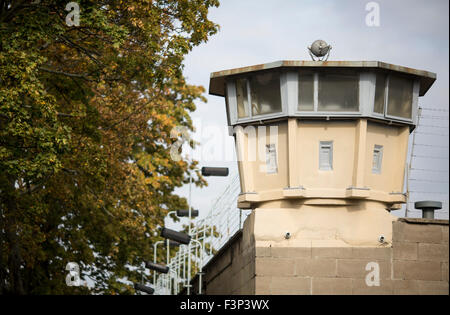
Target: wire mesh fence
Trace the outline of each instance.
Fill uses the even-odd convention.
[[[442,210],[436,211],[435,218],[448,219],[449,215],[449,169],[448,165],[449,161],[449,111],[445,109],[424,108],[420,108],[417,126],[412,136],[412,141],[408,163],[407,192],[408,200],[405,209],[405,216],[410,217],[421,217],[421,211],[414,209],[414,202],[425,200],[432,200],[442,202]]]

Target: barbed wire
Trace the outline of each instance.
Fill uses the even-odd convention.
[[[408,180],[413,181],[418,181],[432,183],[449,183],[449,181],[439,181],[435,180],[419,179],[412,178]]]
[[[438,172],[440,173],[445,172],[449,172],[449,170],[442,170],[428,169],[412,168],[411,169],[411,170],[418,171],[434,172]]]
[[[419,146],[429,147],[438,148],[447,149],[450,147],[448,146],[433,145],[427,144],[423,144],[417,143],[414,145]]]
[[[421,116],[421,119],[437,120],[449,120],[449,117],[448,116],[444,117],[446,116],[432,116],[424,115],[426,116]]]
[[[449,113],[449,110],[445,109],[433,108],[428,108],[422,107],[421,110],[424,111],[440,112],[445,112]]]
[[[448,151],[448,145],[442,144],[442,140],[449,137],[448,128],[448,124],[449,118],[447,109],[431,108],[425,108],[421,107],[419,111],[416,128],[413,134],[412,141],[411,151],[409,159],[409,170],[407,180],[407,193],[408,199],[406,205],[406,216],[411,212],[417,212],[414,208],[414,204],[411,200],[437,199],[443,203],[443,208],[440,215],[448,216],[448,192],[442,191],[441,186],[439,191],[433,191],[433,187],[439,188],[435,185],[448,186],[449,182],[448,175],[450,170],[442,168],[442,163],[437,161],[448,161],[449,159],[447,152],[443,155],[438,154],[444,150]],[[415,142],[423,138],[420,136],[433,136],[433,139],[439,139],[425,143],[423,139],[420,144]],[[419,153],[414,150],[419,148]],[[410,183],[415,185],[410,188]],[[437,174],[443,174],[444,176],[440,176]]]
[[[442,126],[426,125],[422,125],[421,123],[421,125],[416,128],[418,128],[422,127],[427,128],[433,128],[444,129],[448,129],[448,126]]]
[[[441,136],[442,137],[449,136],[449,134],[434,133],[428,132],[416,132],[416,134],[423,135]]]

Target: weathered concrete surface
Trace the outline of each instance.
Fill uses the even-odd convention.
[[[273,242],[255,240],[254,231],[255,216],[253,213],[247,221],[241,234],[236,237],[219,256],[207,266],[204,284],[207,294],[255,294],[259,295],[270,294],[324,294],[361,295],[426,294],[447,295],[449,291],[448,280],[449,268],[448,221],[438,220],[433,221],[402,219],[392,223],[392,243],[375,246],[352,246],[339,241],[298,241],[293,242],[288,240]],[[368,286],[365,279],[372,269],[365,270],[369,263],[376,263],[379,267],[379,286]]]

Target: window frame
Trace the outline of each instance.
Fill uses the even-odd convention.
[[[265,145],[266,149],[266,170],[265,175],[277,175],[279,171],[278,158],[278,149],[276,144],[274,143],[270,143]],[[274,160],[275,166],[275,170],[271,171],[269,171],[268,165],[270,160],[269,159],[271,152],[270,150],[273,145],[274,154],[276,155],[274,156],[275,162]]]
[[[414,116],[415,110],[414,112],[415,98],[416,82],[415,80],[404,75],[398,74],[392,75],[394,74],[389,74],[387,80],[387,86],[385,92],[385,109],[384,113],[385,118],[390,119],[400,120],[409,122],[413,122]],[[392,76],[402,77],[407,79],[411,81],[412,86],[411,93],[412,91],[411,100],[411,118],[408,118],[391,115],[388,115],[389,95],[389,86],[390,80]]]
[[[363,91],[362,80],[361,80],[363,72],[359,72],[354,70],[337,72],[339,74],[351,73],[357,76],[358,80],[358,111],[341,111],[337,112],[329,111],[319,111],[319,75],[321,71],[311,70],[301,70],[296,72],[297,78],[297,82],[295,110],[294,109],[295,116],[304,117],[345,117],[356,117],[361,116],[363,112],[362,108],[364,104],[362,101],[362,96],[361,91]],[[314,107],[313,111],[299,111],[299,92],[298,88],[300,73],[305,72],[308,74],[313,74],[314,81],[313,88],[314,86],[313,97],[313,107]],[[322,71],[323,73],[327,72]]]
[[[251,106],[251,88],[250,79],[256,74],[248,74],[244,76],[240,76],[227,81],[227,88],[230,95],[229,101],[233,108],[232,118],[231,120],[233,124],[251,122],[270,119],[284,117],[287,115],[287,105],[286,92],[287,88],[285,85],[287,84],[285,76],[287,74],[277,71],[273,73],[279,76],[280,98],[281,108],[280,112],[258,115],[254,115]],[[236,90],[236,81],[239,79],[245,80],[247,85],[247,96],[248,100],[246,109],[250,116],[243,118],[238,118],[238,108]]]
[[[371,115],[384,119],[386,114],[386,107],[388,98],[388,93],[389,79],[390,75],[386,73],[385,73],[384,92],[384,98],[383,109],[382,113],[375,112],[375,106],[377,82],[376,77],[378,72],[374,72],[373,89],[373,97],[371,107]]]
[[[417,79],[411,78],[401,74],[391,74],[393,73],[386,74],[386,78],[385,82],[383,114],[375,112],[375,102],[376,80],[376,72],[374,72],[375,79],[373,81],[373,96],[371,108],[371,114],[373,117],[380,118],[386,120],[392,120],[406,122],[411,123],[415,123],[416,119],[419,93],[420,84]],[[406,78],[412,81],[412,85],[411,114],[411,118],[408,118],[391,115],[388,115],[389,90],[389,86],[390,82],[392,76],[398,76]]]
[[[333,171],[333,155],[334,145],[334,141],[330,140],[326,140],[328,141],[319,141],[319,159],[318,161],[319,171]],[[329,147],[328,164],[329,165],[324,168],[322,168],[321,163],[321,158],[322,150],[325,146]]]
[[[383,159],[384,151],[384,146],[375,144],[373,149],[372,160],[372,174],[375,174],[380,175],[382,172]],[[375,154],[378,153],[378,163],[375,168],[374,165]]]
[[[367,69],[360,71],[353,69],[348,70],[354,73],[359,77],[359,105],[359,110],[354,112],[322,112],[318,111],[319,75],[322,69],[306,68],[292,70],[279,70],[275,71],[280,79],[281,108],[281,112],[261,115],[253,115],[251,107],[251,91],[249,78],[256,74],[255,72],[234,76],[227,79],[226,83],[227,87],[228,110],[231,125],[259,122],[286,117],[310,118],[311,117],[326,118],[328,119],[332,117],[341,118],[365,117],[383,120],[389,122],[398,122],[413,125],[417,123],[418,100],[420,87],[420,82],[418,78],[412,76],[375,69]],[[388,115],[387,110],[389,91],[389,83],[392,75],[400,75],[410,79],[413,83],[412,108],[412,119]],[[299,77],[302,72],[313,75],[314,81],[313,87],[314,107],[314,111],[299,111]],[[236,87],[236,79],[245,79],[247,83],[247,111],[250,115],[245,118],[238,118]],[[386,75],[383,113],[377,113],[374,111],[376,91],[376,75],[380,72]]]

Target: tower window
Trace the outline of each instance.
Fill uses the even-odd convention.
[[[308,74],[300,73],[299,76],[298,92],[299,96],[298,103],[298,111],[314,111],[314,74]]]
[[[359,75],[355,74],[341,74],[319,73],[318,110],[320,112],[359,112]]]
[[[244,118],[249,117],[248,104],[248,91],[247,86],[248,88],[247,80],[243,79],[238,79],[236,82],[236,92],[237,100],[238,118]]]
[[[376,86],[375,95],[374,112],[380,114],[384,115],[385,109],[385,100],[386,80],[386,75],[381,73],[377,73],[376,76]]]
[[[319,155],[319,169],[328,171],[333,169],[333,142],[331,141],[322,141],[320,142]]]
[[[372,173],[376,174],[380,174],[381,172],[382,163],[383,153],[383,146],[379,145],[375,145],[373,153],[373,158]]]
[[[251,106],[252,116],[264,115],[268,114],[279,113],[282,111],[281,101],[280,78],[279,74],[275,73],[268,73],[264,74],[260,74],[253,76],[250,80]]]
[[[275,174],[278,172],[277,159],[277,155],[276,148],[275,144],[268,144],[270,145],[266,145],[266,173],[269,174]]]
[[[413,80],[398,76],[391,76],[389,80],[388,94],[388,98],[387,115],[391,116],[404,118],[411,119],[412,115],[412,108],[413,86]]]

